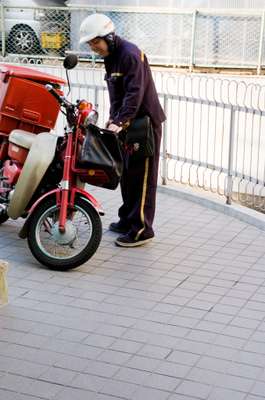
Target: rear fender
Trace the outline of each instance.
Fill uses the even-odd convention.
[[[47,198],[53,196],[57,197],[56,198],[56,203],[60,205],[61,193],[61,189],[58,188],[48,192],[42,196],[33,204],[28,213],[27,219],[25,221],[19,233],[19,237],[23,239],[27,238],[28,234],[28,228],[30,221],[35,209]],[[73,189],[71,192],[70,200],[70,204],[74,204],[74,200],[76,195],[82,198],[86,201],[90,203],[99,214],[100,215],[104,215],[104,213],[98,201],[91,195],[85,191],[81,189]]]

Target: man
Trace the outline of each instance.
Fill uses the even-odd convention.
[[[92,50],[103,57],[106,71],[106,78],[110,100],[110,116],[106,127],[118,135],[121,131],[129,126],[131,121],[138,117],[149,116],[152,123],[155,142],[155,151],[153,157],[146,157],[136,160],[133,154],[124,150],[124,170],[121,182],[121,190],[123,203],[118,212],[119,218],[118,222],[110,224],[109,230],[122,234],[116,240],[116,245],[124,247],[134,247],[146,244],[154,237],[153,224],[155,209],[155,202],[157,183],[160,147],[162,128],[161,124],[165,119],[165,115],[161,107],[152,77],[151,71],[146,56],[134,44],[124,40],[115,34],[115,27],[110,18],[102,14],[91,14],[83,21],[80,28],[80,44],[87,43]]]

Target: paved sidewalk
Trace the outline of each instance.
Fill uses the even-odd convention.
[[[17,238],[19,222],[8,222],[0,227],[0,257],[9,261],[11,266],[8,278],[10,293],[10,305],[0,309],[0,400],[32,400],[36,399],[71,400],[108,400],[121,399],[144,400],[262,400],[265,396],[265,232],[222,214],[166,194],[159,194],[156,224],[156,239],[144,248],[126,249],[115,247],[113,243],[116,235],[107,231],[108,224],[115,218],[120,199],[118,191],[92,190],[105,209],[103,241],[96,255],[87,263],[78,269],[65,273],[46,270],[34,261],[25,242]]]

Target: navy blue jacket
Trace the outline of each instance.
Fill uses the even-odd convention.
[[[128,125],[133,118],[149,115],[152,121],[156,125],[161,124],[166,118],[163,110],[160,104],[150,68],[146,57],[136,45],[116,36],[114,49],[108,57],[104,58],[106,73],[106,78],[110,100],[110,118],[116,124],[122,126]]]

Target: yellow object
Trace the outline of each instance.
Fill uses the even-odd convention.
[[[55,49],[59,49],[62,48],[65,42],[65,38],[64,34],[60,33],[56,33],[42,32],[41,35],[41,44],[43,48]]]
[[[90,176],[94,176],[95,174],[95,170],[88,170],[88,175]]]
[[[3,306],[8,303],[8,287],[7,283],[6,274],[8,270],[8,263],[0,260],[0,307]]]

